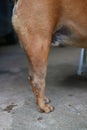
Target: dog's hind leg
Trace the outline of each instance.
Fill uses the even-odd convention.
[[[51,42],[52,38],[52,34],[56,25],[58,19],[57,10],[55,10],[56,2],[56,0],[52,0],[48,2],[45,0],[45,1],[30,1],[31,4],[30,5],[28,1],[24,2],[20,0],[18,6],[15,7],[17,8],[13,17],[13,24],[16,31],[20,40],[22,41],[24,49],[27,55],[29,62],[29,78],[32,88],[33,91],[35,95],[37,103],[40,109],[41,110],[46,113],[53,111],[54,107],[46,103],[46,102],[50,102],[49,101],[45,96],[45,80],[47,68],[48,60],[48,56]],[[37,3],[37,5],[37,9],[36,6],[36,5]],[[37,2],[35,4],[34,2]],[[52,5],[55,4],[55,6]],[[56,9],[58,8],[57,6]],[[24,9],[26,10],[23,10]]]

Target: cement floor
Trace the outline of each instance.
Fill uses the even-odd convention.
[[[40,113],[35,102],[35,99],[30,86],[27,79],[28,75],[28,69],[27,60],[25,55],[23,51],[19,46],[20,45],[16,45],[12,46],[6,46],[0,47],[0,130],[87,130],[87,75],[82,76],[80,77],[76,75],[79,61],[80,48],[71,47],[67,47],[61,48],[55,47],[51,49],[49,59],[48,72],[47,74],[46,93],[51,100],[52,105],[56,106],[55,107],[55,111],[51,113],[48,114]]]

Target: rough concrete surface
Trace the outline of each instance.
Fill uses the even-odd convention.
[[[47,114],[41,113],[38,110],[38,108],[35,102],[35,99],[30,86],[27,79],[28,75],[28,66],[27,59],[24,53],[23,49],[21,49],[19,45],[16,45],[12,46],[6,46],[0,47],[0,130],[87,130],[87,75],[84,75],[80,77],[76,75],[79,61],[80,50],[79,48],[71,47],[65,47],[59,48],[57,47],[51,48],[49,59],[48,71],[46,81],[47,79],[46,86],[46,94],[51,100],[51,104],[55,107],[55,111],[51,113]]]

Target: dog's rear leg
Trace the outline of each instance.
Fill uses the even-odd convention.
[[[40,109],[44,112],[47,113],[53,111],[53,107],[45,102],[49,102],[49,101],[45,96],[45,81],[46,73],[47,69],[48,57],[50,46],[52,35],[52,33],[55,27],[59,16],[57,14],[57,9],[56,0],[55,1],[53,0],[51,2],[45,1],[32,1],[30,0],[30,5],[29,2],[24,2],[26,3],[25,5],[23,1],[19,1],[16,11],[13,17],[13,24],[16,31],[20,40],[22,41],[25,51],[27,54],[29,62],[30,68],[29,67],[30,73],[29,71],[30,81],[34,94],[35,94],[36,100]],[[36,2],[37,6],[37,8],[35,8],[36,6],[34,2]],[[25,9],[22,13],[22,9],[26,8],[26,11]],[[24,6],[27,5],[26,7]],[[54,7],[53,5],[54,3]],[[56,6],[56,10],[55,8]],[[59,6],[58,7],[59,9]]]
[[[48,98],[45,97],[45,80],[47,68],[48,60],[48,56],[50,47],[51,39],[51,31],[45,32],[47,31],[38,30],[38,33],[33,31],[32,32],[28,32],[28,29],[23,27],[20,22],[18,18],[17,20],[15,16],[14,18],[14,22],[13,23],[16,31],[20,40],[22,41],[24,49],[27,55],[29,62],[29,77],[33,92],[34,92],[36,99],[38,105],[40,109],[41,110],[46,113],[53,111],[54,108],[50,105],[45,102],[49,102]]]
[[[35,32],[33,32],[33,34],[28,33],[27,27],[24,31],[24,27],[22,26],[20,21],[19,20],[18,18],[17,20],[15,16],[14,19],[13,24],[20,40],[22,41],[24,49],[27,55],[29,62],[29,78],[32,88],[33,91],[35,95],[36,99],[36,101],[40,109],[41,110],[46,113],[53,111],[53,107],[51,105],[47,104],[49,102],[48,98],[45,97],[45,80],[47,68],[48,58],[49,51],[50,47],[51,37],[50,33],[47,34],[47,32],[40,32],[38,29],[38,34]]]

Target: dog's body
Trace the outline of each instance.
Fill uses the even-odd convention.
[[[50,50],[50,44],[52,40],[53,33],[57,30],[64,26],[68,29],[70,33],[67,35],[70,36],[64,40],[66,40],[68,44],[74,44],[81,47],[87,47],[87,0],[39,0],[18,0],[17,4],[15,6],[13,15],[12,20],[14,28],[19,38],[23,44],[24,49],[28,57],[30,70],[29,74],[30,78],[30,82],[32,86],[33,91],[36,97],[36,100],[40,109],[44,112],[49,113],[47,112],[53,111],[53,107],[50,105],[45,102],[49,102],[49,100],[45,97],[44,92],[45,94],[45,81],[47,66],[49,50]]]

